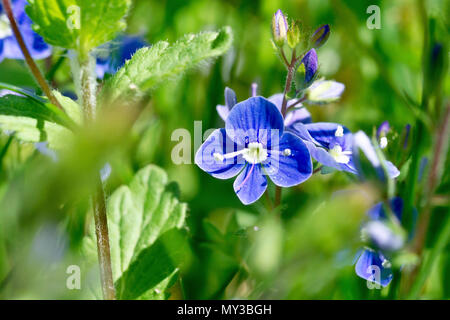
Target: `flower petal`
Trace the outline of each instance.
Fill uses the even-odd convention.
[[[387,262],[385,258],[381,252],[377,252],[373,250],[369,249],[365,249],[362,253],[357,262],[355,266],[355,271],[358,276],[369,281],[374,282],[383,286],[384,287],[389,284],[393,277],[392,271],[390,267],[383,266],[383,262]]]
[[[227,135],[240,146],[244,146],[250,142],[260,142],[270,147],[271,136],[276,136],[280,137],[283,134],[284,126],[282,115],[275,105],[265,98],[259,96],[257,97],[252,97],[235,105],[228,116],[225,125]]]
[[[238,174],[244,166],[245,162],[240,155],[239,156],[221,161],[216,160],[214,156],[215,153],[223,154],[236,151],[235,144],[229,139],[227,137],[225,129],[217,129],[212,133],[200,147],[195,156],[195,162],[200,168],[214,177],[221,179],[228,179]]]
[[[3,52],[3,45],[4,47],[3,42],[3,41],[4,40],[0,39],[0,61],[1,63],[4,57]]]
[[[344,126],[336,123],[318,122],[316,123],[306,124],[305,127],[313,139],[318,142],[324,147],[330,150],[334,145],[339,144],[343,150],[351,150],[352,145],[351,134],[350,130]],[[338,128],[342,127],[343,130],[342,135],[339,135]]]
[[[309,111],[304,107],[300,108],[297,108],[287,113],[286,117],[284,122],[286,127],[291,126],[296,123],[305,123],[303,124],[311,123],[312,121],[311,115]]]
[[[225,89],[225,104],[228,108],[230,111],[237,103],[237,97],[235,93],[231,88],[227,87]]]
[[[278,186],[285,187],[289,187],[300,184],[309,178],[312,174],[312,163],[311,156],[304,142],[292,133],[287,132],[283,134],[280,140],[279,146],[275,147],[277,152],[269,152],[269,156],[268,161],[264,165],[265,172],[269,175],[270,179]],[[288,150],[289,155],[284,155],[283,152]]]
[[[239,175],[234,182],[233,186],[236,193],[242,203],[246,205],[250,204],[258,200],[262,195],[265,191],[267,187],[267,179],[261,168],[261,164],[248,164],[245,168]]]
[[[223,121],[227,121],[226,120],[230,112],[228,106],[224,105],[218,105],[217,104],[216,109],[219,115]]]

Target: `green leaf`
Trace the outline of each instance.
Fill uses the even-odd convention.
[[[163,41],[157,43],[151,47],[146,47],[138,50],[130,60],[112,77],[107,81],[102,94],[113,100],[119,98],[126,99],[142,95],[143,91],[152,89],[167,81],[175,79],[188,70],[198,65],[203,61],[220,56],[230,48],[232,41],[232,33],[231,28],[226,27],[217,32],[211,31],[194,34],[189,34],[185,36],[172,45],[167,42]]]
[[[168,298],[167,289],[175,282],[180,262],[186,259],[185,255],[187,250],[182,229],[186,213],[186,203],[179,203],[177,186],[173,183],[168,183],[167,173],[152,164],[138,171],[129,185],[118,188],[108,200],[107,207],[108,222],[110,235],[111,259],[113,271],[113,276],[119,299],[159,299]],[[95,255],[95,236],[92,232],[87,240],[85,252]]]
[[[2,130],[15,131],[15,137],[26,142],[31,142],[48,141],[51,148],[56,149],[63,149],[67,144],[67,140],[71,138],[73,134],[69,129],[74,127],[75,122],[62,111],[46,101],[42,98],[36,96],[35,98],[13,95],[7,95],[0,98],[0,126]],[[67,98],[58,95],[60,101],[65,101],[64,105],[67,105]]]
[[[29,0],[29,6],[27,6],[26,11],[34,23],[34,30],[42,36],[46,42],[52,45],[77,50],[82,53],[85,54],[92,49],[108,41],[113,39],[116,33],[124,29],[126,25],[123,19],[127,13],[132,0]]]

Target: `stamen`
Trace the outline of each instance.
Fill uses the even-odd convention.
[[[239,191],[242,187],[248,180],[250,177],[253,170],[255,166],[255,163],[253,163],[247,175],[240,185],[238,186],[236,191]]]
[[[381,137],[380,140],[380,145],[381,149],[383,149],[387,147],[388,141],[386,137]]]
[[[336,133],[335,131],[335,136],[338,137],[343,137],[344,134],[343,127],[339,125],[337,128]]]
[[[13,35],[9,20],[6,15],[7,14],[1,14],[0,17],[0,39],[3,39]]]
[[[283,154],[285,156],[290,156],[291,154],[291,150],[289,148],[285,148],[287,149],[284,149]]]
[[[353,153],[350,151],[342,151],[342,147],[340,145],[336,145],[331,149],[329,150],[329,154],[333,157],[336,162],[346,164],[350,161],[350,157],[349,156]]]
[[[217,152],[213,154],[214,159],[217,161],[222,162],[226,159],[234,158],[235,157],[241,154],[244,154],[248,152],[248,149],[243,149],[238,151],[229,153],[223,155]]]
[[[252,83],[252,97],[253,97],[257,96],[257,92],[258,84],[256,83]]]

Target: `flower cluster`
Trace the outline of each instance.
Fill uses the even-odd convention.
[[[272,23],[274,45],[278,48],[282,59],[291,73],[295,72],[295,79],[296,88],[295,97],[288,98],[287,92],[274,94],[267,99],[257,95],[257,86],[253,83],[253,97],[238,103],[236,93],[230,88],[225,88],[225,105],[216,106],[219,115],[225,122],[225,128],[214,131],[197,152],[195,162],[202,169],[216,178],[225,179],[239,175],[234,184],[234,190],[243,204],[250,204],[258,200],[267,188],[266,174],[278,187],[287,187],[297,185],[310,177],[312,172],[312,159],[317,161],[323,172],[329,172],[333,169],[358,174],[354,159],[354,136],[347,127],[337,123],[317,122],[313,124],[311,115],[304,105],[321,105],[338,100],[346,87],[342,84],[332,80],[318,79],[319,63],[315,49],[323,45],[329,36],[331,28],[327,25],[321,26],[312,34],[305,54],[297,57],[295,53],[301,46],[299,37],[300,31],[297,21],[289,25],[285,17],[279,9],[274,15]],[[398,175],[398,170],[389,162],[388,167],[392,169],[391,178]],[[285,50],[291,50],[292,56],[291,62],[286,60]]]
[[[35,59],[43,59],[50,56],[52,49],[49,45],[45,43],[41,36],[40,36],[32,30],[32,22],[25,12],[25,7],[27,4],[27,0],[12,0],[12,5],[13,13],[25,42],[26,45],[31,55]],[[9,20],[0,2],[0,63],[4,58],[15,59],[24,59],[23,55],[11,28]]]

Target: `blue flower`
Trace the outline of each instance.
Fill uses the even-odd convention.
[[[389,225],[389,221],[383,203],[379,202],[368,211],[368,215],[371,220],[364,225],[363,230],[364,238],[367,238],[371,245],[385,252],[392,252],[400,249],[403,247],[405,239],[402,234],[395,232]],[[389,205],[392,212],[399,224],[401,220],[403,208],[403,201],[400,197],[391,198]]]
[[[124,65],[126,61],[130,59],[137,50],[143,47],[148,46],[148,44],[142,37],[138,36],[119,36],[116,40],[103,46],[99,49],[99,53],[97,57],[96,64],[96,69],[97,77],[102,80],[105,74],[113,74]]]
[[[364,248],[361,253],[355,266],[355,271],[358,276],[369,281],[376,283],[385,287],[392,281],[393,275],[390,262],[387,260],[381,252],[368,248]]]
[[[217,129],[210,135],[196,153],[195,162],[200,168],[214,177],[221,179],[228,179],[238,175],[234,183],[234,189],[241,202],[247,205],[257,201],[267,189],[267,175],[277,186],[286,187],[297,185],[308,179],[312,173],[312,164],[310,155],[306,146],[301,140],[293,134],[285,131],[282,115],[275,105],[265,98],[257,96],[236,104],[229,113],[225,122],[225,129]]]
[[[357,275],[367,280],[373,281],[383,286],[387,286],[393,278],[390,261],[385,256],[386,253],[391,253],[401,249],[405,242],[404,237],[400,234],[393,231],[389,226],[388,221],[388,217],[382,202],[381,201],[368,210],[367,214],[370,219],[364,226],[362,231],[362,235],[369,244],[371,248],[365,247],[361,255],[357,255],[358,260],[355,267]],[[398,197],[394,197],[389,202],[390,209],[398,221],[401,221],[403,209],[403,200]],[[375,275],[371,274],[374,269],[380,272]]]
[[[33,31],[31,26],[33,21],[26,15],[24,8],[28,1],[25,0],[13,0],[12,2],[13,12],[18,25],[27,47],[31,55],[35,59],[43,59],[51,55],[52,48],[44,42],[43,38]],[[15,59],[24,59],[22,52],[18,44],[10,26],[10,23],[0,3],[0,63],[4,58]]]
[[[313,158],[324,166],[333,168],[342,171],[346,171],[352,173],[357,173],[353,161],[352,145],[353,143],[351,132],[345,127],[339,124],[335,123],[317,122],[319,123],[304,124],[298,123],[293,126],[293,130],[306,144]]]

